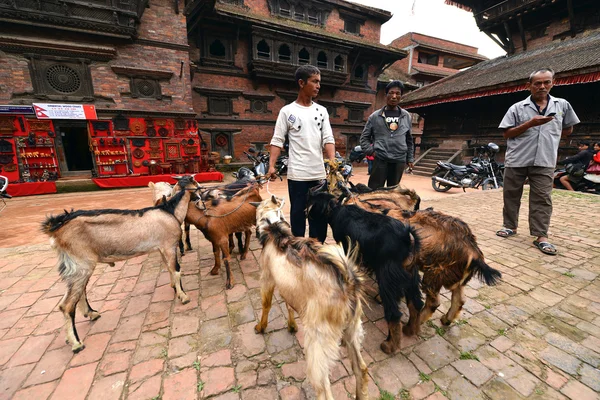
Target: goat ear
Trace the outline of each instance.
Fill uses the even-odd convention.
[[[277,201],[277,200],[276,196],[272,195],[271,198],[271,202],[275,203],[273,204],[278,204]]]
[[[154,182],[149,182],[148,185],[149,186],[147,187],[154,188],[155,185]]]
[[[255,207],[259,207],[261,203],[259,202],[249,202],[249,204]]]

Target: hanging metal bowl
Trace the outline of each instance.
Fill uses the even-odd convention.
[[[135,158],[140,159],[144,158],[145,153],[144,152],[141,148],[137,148],[132,151],[132,156]]]
[[[169,132],[167,128],[163,127],[162,127],[160,128],[159,128],[158,132],[161,137],[165,137],[168,136]]]
[[[156,129],[152,127],[148,127],[146,131],[148,137],[155,137],[157,134]]]

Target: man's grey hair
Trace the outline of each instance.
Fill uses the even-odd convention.
[[[554,77],[555,73],[553,69],[549,68],[541,68],[543,69],[539,69],[531,73],[529,77],[529,82],[532,82],[535,75],[539,74],[540,73],[550,72],[552,76],[552,79],[554,79]]]

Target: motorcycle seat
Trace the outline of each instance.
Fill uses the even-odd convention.
[[[467,170],[466,166],[461,166],[450,163],[440,161],[439,163],[438,161],[438,165],[446,169],[451,169],[457,171],[465,171]]]

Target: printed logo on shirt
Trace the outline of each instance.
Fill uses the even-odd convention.
[[[389,129],[393,131],[397,130],[399,125],[399,117],[386,117],[385,119],[387,124],[388,124]]]
[[[295,116],[291,114],[288,118],[288,121],[293,124],[294,122],[295,124],[296,118]]]

